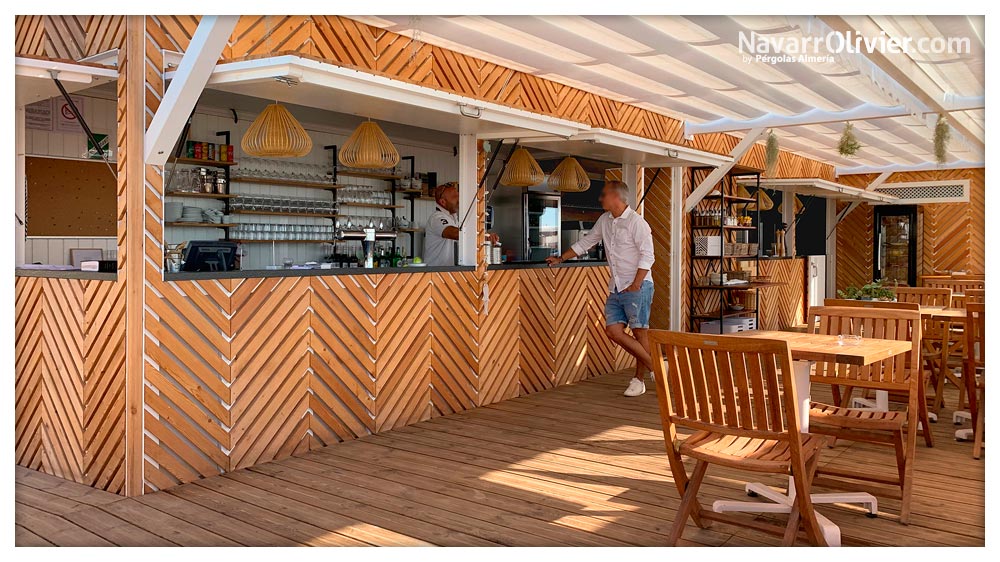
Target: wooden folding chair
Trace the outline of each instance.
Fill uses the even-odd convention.
[[[840,306],[871,309],[920,311],[920,304],[915,302],[865,301],[842,299],[824,299],[825,306]],[[930,414],[927,406],[926,389],[921,385],[921,403],[919,418],[922,423],[922,431],[926,446],[933,447],[933,435],[929,425]],[[850,407],[852,400],[853,387],[847,386],[842,389],[838,384],[831,387],[834,406],[845,406]],[[890,400],[907,403],[908,397],[890,393]],[[870,399],[870,390],[866,392],[865,397]],[[942,357],[942,352],[938,350],[938,357]],[[903,291],[903,287],[896,290]]]
[[[985,387],[985,304],[969,302],[966,306],[966,319],[964,328],[966,357],[963,366],[963,378],[968,386],[970,411],[971,416],[974,421],[974,434],[973,457],[978,460],[981,456],[984,435],[985,399],[986,394]],[[976,387],[980,390],[978,401],[975,393]],[[977,383],[977,373],[981,375]]]
[[[945,321],[924,316],[922,320],[922,357],[926,368],[925,373],[934,392],[930,408],[937,416],[943,404],[943,390],[946,379],[961,389],[961,383],[949,367],[959,366],[960,362],[956,360],[949,363],[947,344],[956,336],[945,330]],[[947,287],[923,287],[919,288],[899,288],[895,290],[898,302],[916,303],[922,307],[951,307],[952,299],[952,289]],[[925,430],[925,439],[930,434]]]
[[[985,290],[985,278],[962,276],[960,277],[951,277],[947,279],[929,279],[925,284],[926,287],[940,288],[950,288],[952,291],[952,303],[948,306],[959,308],[964,308],[965,302],[965,295],[968,290]]]
[[[746,526],[783,535],[785,545],[793,545],[801,523],[810,544],[826,545],[811,502],[810,485],[816,469],[819,452],[827,438],[801,433],[788,343],[781,341],[651,330],[649,336],[656,376],[657,394],[670,468],[682,500],[667,543],[672,546],[679,540],[689,516],[700,527],[705,528],[707,520]],[[696,496],[710,464],[764,473],[793,475],[796,496],[788,522],[784,528],[704,509]],[[695,458],[697,464],[689,478],[681,457]],[[678,439],[677,426],[693,429],[693,434],[682,440]]]
[[[965,303],[985,303],[985,289],[967,289],[965,294],[966,296]]]
[[[845,307],[815,307],[809,310],[809,332],[832,335],[849,334],[870,338],[912,341],[912,350],[906,354],[863,367],[832,363],[818,363],[810,381],[814,383],[849,386],[904,394],[907,399],[906,411],[874,411],[870,409],[855,409],[813,402],[810,411],[810,432],[847,440],[893,445],[896,453],[897,475],[893,477],[876,475],[862,467],[857,470],[822,468],[818,470],[815,482],[842,488],[846,480],[853,481],[854,487],[872,494],[899,498],[903,502],[899,520],[905,524],[909,522],[917,428],[921,401],[922,362],[920,358],[921,321],[919,311]],[[898,487],[898,491],[877,486],[881,484]]]
[[[919,310],[919,305],[914,305],[911,303],[903,303],[887,301],[868,301],[849,299],[836,299],[828,298],[824,300],[824,306],[857,307],[862,308],[904,310]]]

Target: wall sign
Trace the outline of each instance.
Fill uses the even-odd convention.
[[[52,99],[48,99],[26,105],[25,108],[25,125],[26,129],[40,130],[49,131],[53,131],[53,106]]]
[[[82,128],[72,111],[68,102],[64,98],[60,97],[51,99],[55,107],[55,130],[61,132],[74,133],[78,133],[82,132]],[[69,96],[82,115],[84,111],[84,98],[79,96]]]

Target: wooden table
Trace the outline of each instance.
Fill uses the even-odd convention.
[[[799,402],[800,430],[807,434],[809,426],[811,366],[816,362],[833,362],[852,365],[865,366],[911,351],[912,343],[905,341],[864,338],[854,345],[843,345],[838,336],[778,331],[749,331],[740,333],[741,337],[780,340],[788,342],[793,361],[793,383]],[[722,500],[714,502],[712,509],[717,512],[734,511],[756,513],[789,513],[794,499],[794,485],[790,476],[787,494],[759,482],[747,483],[745,487],[748,495],[764,497],[774,503],[752,502],[742,502]],[[860,503],[868,506],[869,514],[877,514],[877,500],[873,495],[862,492],[840,492],[825,494],[811,494],[813,504],[842,503]],[[840,546],[840,530],[835,524],[817,511],[816,516],[829,546]]]

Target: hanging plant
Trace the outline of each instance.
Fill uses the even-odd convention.
[[[772,178],[777,168],[780,152],[778,139],[774,132],[771,130],[766,142],[765,161],[765,175]]]
[[[933,140],[934,150],[934,154],[936,161],[939,165],[947,163],[947,149],[950,138],[950,126],[947,121],[947,118],[943,115],[939,115],[934,130],[934,136]]]
[[[854,133],[853,123],[848,122],[845,126],[842,135],[838,144],[838,151],[841,156],[847,157],[851,157],[855,156],[861,147]]]

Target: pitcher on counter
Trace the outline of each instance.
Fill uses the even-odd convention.
[[[560,256],[552,256],[546,259],[551,266],[585,253],[599,242],[603,242],[611,274],[608,297],[605,306],[605,332],[609,339],[623,348],[636,359],[635,374],[624,392],[625,396],[634,397],[645,393],[645,375],[653,376],[648,340],[649,319],[654,288],[650,269],[654,262],[653,241],[648,223],[628,205],[629,187],[622,181],[607,181],[602,191],[600,201],[605,212],[600,217],[589,232]],[[626,325],[631,329],[631,336],[625,332]]]
[[[457,213],[459,206],[458,182],[449,182],[438,186],[434,189],[435,209],[428,219],[425,228],[424,253],[424,262],[431,266],[456,266],[455,255],[456,242],[459,238],[460,224]],[[488,233],[487,236],[494,244],[499,240],[496,234]]]

